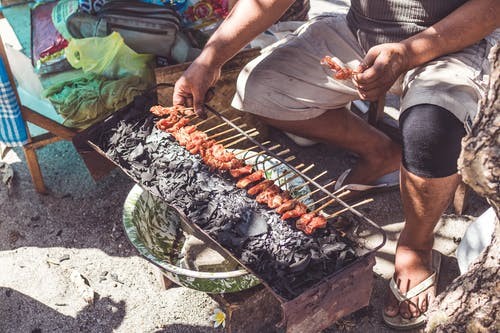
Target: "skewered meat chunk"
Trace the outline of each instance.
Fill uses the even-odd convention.
[[[334,78],[337,79],[342,80],[351,79],[353,75],[355,72],[351,69],[347,67],[343,67],[338,64],[333,58],[329,56],[325,56],[321,61],[321,65],[322,64],[329,66],[330,68],[334,73]]]
[[[300,203],[297,203],[293,209],[286,212],[282,215],[282,219],[285,220],[291,218],[299,217],[307,213],[307,208],[304,204],[299,202]]]
[[[219,144],[215,144],[209,148],[206,152],[207,155],[210,155],[216,159],[223,162],[228,162],[235,158],[235,156],[233,153],[226,150],[223,145]]]
[[[253,168],[253,166],[251,165],[245,165],[241,167],[233,169],[229,171],[232,177],[237,178],[241,177],[241,176],[250,174],[252,172]]]
[[[262,179],[264,176],[264,171],[262,170],[258,170],[239,180],[238,181],[236,185],[239,188],[245,188],[250,184],[257,181]]]
[[[183,127],[181,128],[175,132],[172,133],[172,134],[181,146],[186,146],[187,144],[190,140],[190,135],[188,131],[187,127]]]
[[[296,222],[295,227],[296,225],[296,228],[302,231],[305,231],[307,227],[307,226],[313,219],[316,215],[316,213],[311,212],[309,213],[303,214]]]
[[[289,199],[291,200],[287,200],[280,205],[276,210],[277,213],[282,214],[294,208],[298,201],[294,199]]]
[[[181,128],[185,126],[190,120],[189,118],[183,117],[184,118],[180,118],[173,126],[166,130],[169,132],[172,133],[177,131]]]
[[[169,107],[164,107],[160,105],[155,105],[157,106],[153,106],[150,108],[150,112],[157,116],[162,117],[160,116],[171,115],[173,111],[174,112],[173,108]]]
[[[194,111],[190,108],[186,108],[183,106],[177,105],[169,107],[165,107],[160,105],[157,105],[150,108],[150,112],[157,116],[162,117],[162,116],[176,114],[174,115],[180,114],[185,116],[189,116],[194,114]]]
[[[279,193],[280,189],[279,187],[274,184],[273,184],[260,193],[256,196],[256,201],[259,203],[263,204],[267,204],[272,198],[274,196]]]
[[[306,226],[304,231],[307,235],[311,235],[316,229],[321,228],[325,228],[327,224],[327,219],[322,216],[315,216]]]
[[[267,179],[251,187],[247,192],[248,194],[253,196],[258,194],[274,184],[274,181],[272,180]]]
[[[288,191],[285,191],[278,193],[275,195],[268,201],[268,205],[269,207],[274,209],[279,207],[286,201],[291,199],[291,197]]]
[[[177,119],[166,118],[162,118],[157,122],[156,127],[161,130],[165,131],[173,126],[177,123]]]

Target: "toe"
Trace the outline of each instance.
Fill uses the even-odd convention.
[[[388,289],[385,302],[384,311],[385,314],[390,317],[395,317],[399,312],[399,305],[397,300],[390,289]]]
[[[399,308],[399,312],[401,316],[402,317],[406,319],[410,319],[412,316],[411,312],[409,308],[408,302],[406,301],[401,303]]]
[[[408,307],[412,317],[414,318],[419,316],[420,314],[419,306],[418,301],[419,301],[418,296],[410,301]]]
[[[421,312],[423,313],[427,311],[428,307],[428,303],[427,298],[428,300],[428,295],[424,295],[426,296],[421,296],[419,299],[419,307]]]

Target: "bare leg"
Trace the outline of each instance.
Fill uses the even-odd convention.
[[[358,164],[353,169],[345,183],[352,183],[369,184],[384,175],[398,169],[401,158],[401,150],[400,146],[383,133],[368,124],[363,120],[346,109],[329,110],[317,118],[301,121],[284,121],[266,118],[260,118],[273,127],[305,137],[347,149],[358,154],[359,158]]]
[[[438,221],[450,202],[453,194],[460,181],[460,177],[456,174],[441,178],[425,178],[414,175],[401,166],[401,194],[406,221],[404,228],[400,235],[396,251],[394,276],[401,292],[405,292],[412,288],[432,274],[431,263],[432,250],[434,239],[434,229]],[[427,306],[435,295],[435,290],[430,290],[411,300],[418,308],[405,302],[398,308],[396,299],[390,294],[387,300],[385,312],[388,316],[395,316],[399,313],[406,319],[420,315],[419,307],[422,312],[427,311]]]

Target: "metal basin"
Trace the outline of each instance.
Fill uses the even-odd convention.
[[[171,280],[180,285],[209,293],[226,293],[242,291],[261,283],[256,277],[243,268],[236,270],[221,272],[204,272],[186,269],[178,265],[179,253],[184,241],[184,234],[191,232],[183,225],[180,214],[172,207],[142,189],[139,185],[135,185],[128,195],[124,205],[123,218],[124,228],[129,239],[143,257],[158,267]]]

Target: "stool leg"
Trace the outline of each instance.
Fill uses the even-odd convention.
[[[169,279],[162,273],[160,269],[157,269],[157,276],[160,281],[160,286],[161,284],[162,289],[166,290],[176,285],[175,284],[175,283]]]
[[[34,185],[35,189],[38,193],[46,193],[46,189],[40,167],[37,157],[36,152],[33,148],[23,147],[24,152],[26,159],[28,168]]]
[[[453,206],[456,214],[458,215],[462,215],[467,207],[468,201],[468,199],[470,195],[470,188],[463,182],[461,182],[458,186],[455,192],[453,200]]]

